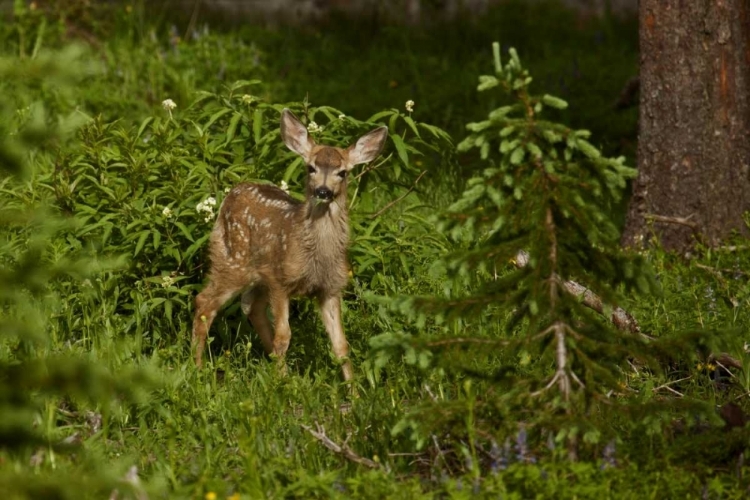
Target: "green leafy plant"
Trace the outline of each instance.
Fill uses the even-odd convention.
[[[26,206],[8,193],[23,179],[34,175],[34,162],[53,152],[82,123],[79,116],[64,117],[46,113],[43,99],[34,100],[31,89],[48,84],[62,89],[86,73],[72,74],[84,66],[82,49],[72,47],[60,52],[40,52],[39,57],[22,62],[0,59],[0,78],[4,83],[4,98],[0,113],[0,169],[0,181],[4,187],[0,202],[0,218],[4,243],[0,247],[0,427],[0,461],[22,456],[31,467],[0,470],[0,483],[3,494],[13,498],[76,498],[82,489],[102,495],[122,486],[115,471],[103,471],[90,456],[63,473],[53,473],[56,455],[81,451],[82,433],[68,434],[61,427],[57,415],[62,411],[70,420],[90,421],[89,434],[97,433],[112,411],[121,406],[113,403],[118,396],[123,402],[138,399],[144,378],[142,373],[125,369],[118,375],[82,356],[67,353],[51,344],[46,317],[55,309],[49,293],[55,280],[79,277],[93,270],[86,258],[71,252],[55,256],[53,242],[60,233],[70,228],[70,223],[36,203]],[[34,469],[50,472],[43,480],[36,480]]]
[[[175,327],[175,314],[189,315],[189,299],[200,280],[210,229],[226,190],[241,181],[274,182],[287,186],[298,198],[304,175],[303,161],[285,148],[279,136],[279,112],[288,106],[302,117],[317,142],[338,145],[348,144],[374,124],[385,120],[391,130],[389,145],[383,159],[352,176],[350,204],[355,207],[353,223],[363,230],[355,233],[352,255],[360,280],[373,281],[384,264],[368,241],[390,234],[375,221],[369,222],[362,210],[376,210],[383,196],[372,197],[384,185],[395,195],[400,187],[409,190],[417,178],[427,174],[420,158],[429,153],[443,159],[451,147],[450,137],[436,127],[414,121],[410,116],[391,109],[361,121],[344,115],[340,110],[327,106],[313,107],[306,103],[271,104],[251,93],[259,81],[238,81],[219,93],[202,92],[184,109],[170,99],[165,101],[162,113],[135,126],[93,120],[80,131],[81,149],[72,149],[56,169],[40,176],[40,184],[53,194],[52,201],[63,213],[74,214],[79,226],[74,236],[81,246],[91,242],[111,254],[127,256],[131,263],[123,278],[130,288],[130,301],[121,305],[122,310],[137,312],[128,327],[140,336],[150,333],[157,342]]]

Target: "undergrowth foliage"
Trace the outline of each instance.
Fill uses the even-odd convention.
[[[610,214],[636,170],[624,165],[624,158],[605,158],[590,141],[589,131],[573,129],[545,118],[546,108],[565,109],[566,101],[550,95],[534,95],[528,90],[533,79],[523,67],[515,50],[510,48],[508,62],[502,64],[498,44],[493,45],[495,74],[480,77],[478,91],[499,91],[511,100],[488,114],[487,119],[466,125],[470,133],[458,146],[459,152],[477,149],[485,167],[467,182],[467,189],[441,216],[437,227],[456,241],[460,249],[447,255],[439,265],[455,279],[443,298],[407,297],[394,300],[394,309],[418,318],[421,325],[429,318],[438,323],[459,321],[467,327],[481,315],[487,315],[506,326],[501,338],[473,335],[469,328],[442,339],[384,336],[373,340],[375,347],[391,352],[394,347],[406,348],[413,362],[429,367],[436,352],[455,369],[490,383],[490,391],[481,402],[468,385],[465,395],[477,413],[481,411],[490,427],[512,407],[527,414],[523,426],[534,429],[538,438],[552,431],[553,441],[575,452],[582,435],[584,443],[597,444],[603,435],[613,437],[609,410],[633,403],[641,410],[641,398],[629,395],[623,368],[629,358],[657,372],[669,356],[693,357],[696,344],[704,341],[692,336],[665,345],[649,340],[638,332],[617,329],[607,320],[612,308],[623,303],[625,294],[658,292],[653,275],[642,256],[622,251],[619,242],[619,231]],[[598,315],[564,287],[567,280],[575,280],[601,296],[610,309]],[[499,368],[480,369],[477,360],[495,356],[503,360]],[[425,434],[424,426],[411,421],[408,425]],[[634,421],[651,418],[640,413]]]
[[[305,169],[301,159],[285,148],[279,134],[279,115],[286,106],[303,118],[316,142],[341,146],[350,143],[377,123],[387,123],[391,137],[383,159],[354,174],[349,201],[354,213],[355,239],[351,251],[359,281],[382,280],[382,254],[369,242],[389,234],[362,210],[380,210],[373,197],[373,192],[387,187],[394,196],[427,173],[420,158],[430,154],[430,163],[449,161],[451,141],[445,132],[395,109],[378,113],[362,122],[330,106],[313,107],[305,103],[272,104],[251,93],[260,81],[238,81],[219,93],[202,92],[186,107],[165,98],[163,112],[134,126],[94,119],[80,131],[81,145],[59,160],[59,167],[38,178],[41,186],[52,193],[52,201],[62,212],[76,217],[78,228],[71,236],[81,248],[90,244],[112,256],[125,256],[131,264],[116,278],[130,291],[118,308],[132,317],[125,331],[148,337],[154,346],[176,340],[165,332],[176,331],[175,315],[190,316],[191,299],[202,278],[206,256],[205,251],[213,222],[226,192],[240,182],[275,182],[289,190],[294,197],[302,198]]]
[[[61,234],[71,230],[71,222],[42,205],[8,194],[21,191],[22,180],[35,176],[35,165],[66,143],[82,121],[80,115],[61,116],[49,110],[45,99],[34,93],[34,89],[53,89],[44,97],[59,97],[91,69],[84,60],[85,53],[80,47],[72,46],[65,50],[53,52],[42,51],[32,60],[19,61],[0,57],[0,78],[4,97],[0,113],[0,183],[3,187],[0,209],[3,243],[0,247],[0,434],[0,465],[11,459],[20,459],[37,467],[47,457],[54,461],[56,455],[81,454],[78,463],[64,463],[59,471],[40,478],[30,469],[0,469],[0,482],[3,495],[10,498],[80,498],[81,490],[106,496],[115,488],[121,487],[118,467],[102,471],[95,454],[85,452],[80,446],[89,429],[107,425],[111,414],[127,410],[127,402],[140,399],[145,378],[143,372],[123,367],[116,376],[106,366],[57,346],[49,334],[48,316],[56,310],[56,297],[49,292],[56,281],[76,280],[101,269],[101,265],[92,264],[85,255],[70,251],[58,253],[55,244]],[[60,432],[56,414],[59,407],[70,425],[79,425],[83,429],[73,437]],[[86,431],[82,423],[87,421],[91,424]]]

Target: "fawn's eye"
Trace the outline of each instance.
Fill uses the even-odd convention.
[[[313,174],[317,172],[316,168],[314,166],[310,165],[308,165],[308,173]]]
[[[346,170],[342,170],[336,173],[340,178],[344,179],[346,177],[347,173],[347,171]]]

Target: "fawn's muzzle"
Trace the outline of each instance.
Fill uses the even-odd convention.
[[[315,195],[319,200],[326,201],[331,201],[333,198],[333,191],[326,187],[320,187],[315,189]]]

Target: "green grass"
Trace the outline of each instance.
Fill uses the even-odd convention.
[[[33,421],[48,436],[46,444],[0,453],[0,484],[61,479],[75,485],[86,496],[102,498],[112,490],[93,481],[99,474],[118,481],[134,465],[151,498],[291,498],[647,498],[742,498],[748,482],[735,474],[736,456],[726,445],[748,437],[736,428],[731,440],[714,417],[704,434],[680,432],[682,413],[645,423],[616,416],[610,425],[618,430],[616,466],[602,467],[604,442],[584,447],[579,462],[571,462],[561,445],[548,449],[546,433],[531,429],[527,446],[537,463],[501,462],[492,447],[513,446],[526,416],[487,406],[493,381],[476,381],[470,387],[456,365],[485,371],[507,365],[545,372],[546,366],[528,366],[493,351],[475,359],[457,348],[445,364],[371,340],[381,335],[506,335],[490,309],[482,316],[448,323],[419,325],[393,313],[372,296],[443,294],[449,280],[435,262],[455,246],[427,220],[459,195],[466,173],[483,166],[474,156],[454,156],[444,142],[422,129],[421,140],[410,131],[403,108],[406,99],[416,100],[414,120],[446,129],[456,144],[464,135],[464,124],[484,116],[498,104],[476,92],[476,77],[491,70],[490,43],[516,47],[536,80],[536,89],[566,98],[571,107],[555,116],[573,127],[588,128],[607,154],[634,156],[637,109],[617,113],[611,108],[625,82],[637,72],[636,20],[584,20],[547,2],[533,5],[511,3],[478,20],[416,29],[336,18],[306,29],[256,27],[197,29],[198,36],[170,42],[168,17],[149,18],[117,6],[94,17],[51,18],[43,32],[37,13],[3,26],[4,58],[14,64],[63,43],[64,26],[76,25],[96,41],[78,62],[90,76],[65,90],[51,83],[21,89],[0,83],[18,109],[42,100],[51,115],[91,118],[75,136],[42,145],[32,157],[34,172],[23,181],[2,177],[1,209],[21,212],[41,206],[69,221],[48,234],[40,262],[65,267],[45,286],[12,307],[3,302],[3,318],[39,319],[32,325],[50,341],[37,346],[2,337],[0,360],[14,364],[29,354],[79,356],[116,375],[140,368],[143,390],[134,402],[109,398],[41,397]],[[243,179],[281,180],[291,159],[279,144],[270,103],[298,103],[307,97],[312,106],[330,105],[351,117],[338,124],[319,115],[329,140],[345,142],[368,128],[361,121],[381,110],[395,108],[394,128],[405,137],[409,161],[406,165],[392,142],[386,167],[362,179],[352,213],[352,283],[345,293],[344,325],[355,363],[357,396],[351,398],[311,301],[292,302],[292,339],[285,377],[265,355],[237,303],[230,304],[215,321],[206,369],[196,370],[189,351],[193,296],[201,287],[206,264],[205,237],[211,229],[194,210],[198,202]],[[697,328],[739,332],[729,353],[744,360],[743,333],[748,326],[747,252],[698,252],[694,263],[655,250],[647,254],[663,287],[663,296],[625,303],[649,335],[666,336]],[[680,394],[720,405],[732,400],[745,408],[750,379],[739,369],[726,383],[716,383],[711,370],[682,363],[668,365],[663,376],[638,368],[624,367],[626,384],[648,402]],[[18,224],[4,228],[3,266],[17,266],[40,227]],[[373,471],[327,449],[303,427],[319,425],[336,442],[379,464]],[[422,169],[429,173],[409,195],[378,218],[369,217],[406,192]],[[84,452],[62,453],[55,445],[77,432]],[[178,103],[170,120],[160,102],[169,97]],[[199,90],[219,94],[191,108]],[[231,89],[233,81],[261,79],[259,83]],[[299,173],[287,172],[293,190],[299,190]],[[255,132],[255,110],[264,110],[262,126]],[[162,207],[171,206],[178,219],[164,219]],[[74,269],[67,259],[76,256],[85,261]],[[216,110],[231,109],[208,125]],[[235,115],[236,136],[226,136]],[[12,115],[22,122],[28,110]],[[178,280],[165,287],[165,275]]]

